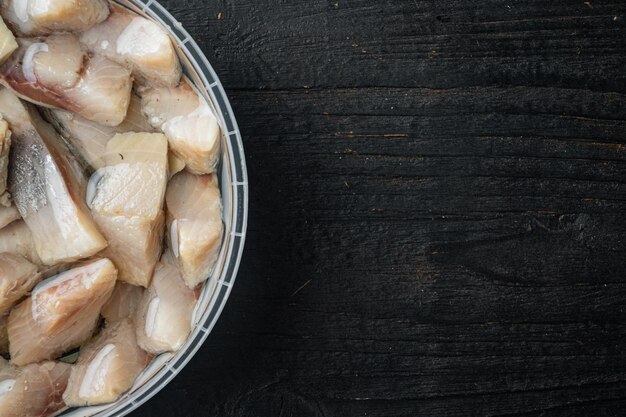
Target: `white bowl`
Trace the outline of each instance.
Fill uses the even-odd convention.
[[[242,255],[246,233],[248,210],[248,183],[244,151],[240,133],[228,99],[216,74],[205,56],[186,30],[156,0],[113,0],[117,3],[145,17],[151,18],[168,31],[179,50],[179,54],[185,74],[213,108],[222,126],[222,151],[220,177],[219,175],[224,211],[225,236],[217,263],[211,276],[204,286],[196,308],[193,330],[185,344],[178,352],[157,356],[140,376],[131,390],[114,403],[100,406],[73,408],[60,412],[57,416],[70,417],[85,417],[89,416],[108,417],[118,417],[126,415],[153,396],[175,377],[199,349],[213,328],[221,313],[234,283]]]

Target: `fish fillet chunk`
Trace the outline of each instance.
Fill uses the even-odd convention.
[[[10,206],[10,199],[7,190],[7,185],[9,162],[11,139],[11,133],[8,128],[8,124],[5,120],[0,120],[0,209]]]
[[[165,263],[159,263],[156,269],[152,283],[144,293],[137,311],[137,339],[141,348],[153,354],[175,351],[182,347],[191,331],[191,323],[196,301],[194,291],[186,286],[177,269]]]
[[[108,126],[117,126],[125,120],[131,97],[132,81],[129,70],[122,66],[101,56],[88,56],[74,34],[65,34],[39,38],[18,38],[19,48],[6,63],[0,67],[0,82],[25,99],[39,105],[64,109],[75,113],[89,120]]]
[[[82,32],[105,20],[109,14],[109,8],[106,0],[4,0],[1,6],[2,15],[12,26],[18,32],[23,35],[41,35],[56,32]]]
[[[42,282],[35,287],[30,297],[12,309],[8,322],[8,332],[12,362],[20,366],[58,357],[61,353],[79,346],[91,337],[97,325],[101,309],[112,293],[117,277],[117,270],[109,259],[99,259],[77,267]]]
[[[180,86],[173,88],[142,88],[142,108],[152,126],[163,131],[168,139],[171,151],[186,164],[187,170],[196,174],[206,174],[214,172],[219,162],[221,143],[221,130],[218,120],[208,105],[185,80]]]
[[[169,36],[157,23],[135,14],[122,7],[113,5],[112,11],[107,20],[85,32],[81,36],[81,42],[87,46],[92,53],[100,54],[131,69],[136,80],[141,83],[163,86],[176,86],[180,81],[182,72],[180,63],[174,46]]]
[[[115,322],[127,318],[133,317],[142,298],[145,289],[142,287],[132,285],[122,282],[118,282],[116,285],[112,295],[105,305],[103,306],[101,314],[105,319],[107,323]]]
[[[71,373],[67,389],[62,396],[68,406],[82,406],[102,404],[115,401],[125,392],[129,390],[138,376],[145,368],[151,359],[150,355],[143,351],[137,344],[133,322],[127,319],[106,327],[98,337],[82,347],[78,360]]]
[[[155,133],[126,133],[117,135],[108,142],[105,157],[105,167],[96,172],[92,177],[88,188],[87,199],[95,220],[109,243],[109,248],[103,253],[116,264],[120,271],[120,280],[136,285],[147,287],[150,283],[155,266],[161,254],[161,245],[164,229],[164,219],[163,204],[168,172],[167,161],[167,141],[164,135]]]
[[[62,395],[66,388],[71,371],[71,365],[59,362],[48,361],[19,368],[12,365],[0,357],[0,414],[4,417],[43,417],[51,415],[65,407]]]
[[[184,280],[191,289],[208,278],[218,257],[224,229],[222,218],[222,203],[216,177],[212,175],[197,176],[185,171],[174,176],[169,182],[166,195],[168,243],[176,263]]]
[[[52,127],[43,121],[35,109],[21,101],[7,89],[1,89],[0,94],[0,112],[9,123],[13,131],[12,140],[11,162],[13,166],[9,174],[9,189],[17,209],[31,231],[36,250],[44,264],[53,265],[63,262],[69,262],[94,255],[106,247],[106,241],[97,229],[84,202],[84,188],[86,181],[77,164]]]
[[[14,304],[26,295],[40,280],[41,276],[38,272],[38,268],[20,255],[5,253],[0,253],[0,316],[4,316]]]

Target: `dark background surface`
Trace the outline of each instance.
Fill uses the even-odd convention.
[[[251,193],[249,232],[244,259],[230,301],[209,340],[178,378],[133,415],[182,417],[517,416],[626,416],[626,19],[625,1],[345,0],[161,0],[197,39],[226,87],[242,130],[248,159]]]

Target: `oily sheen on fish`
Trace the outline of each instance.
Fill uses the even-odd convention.
[[[48,361],[19,368],[0,358],[0,416],[5,417],[43,417],[51,415],[65,407],[62,397],[67,385],[72,366],[61,362]]]
[[[77,267],[46,280],[35,287],[31,296],[11,310],[8,323],[8,330],[11,358],[12,362],[20,366],[53,358],[68,350],[79,346],[91,337],[97,325],[101,309],[112,293],[117,277],[117,270],[109,259],[99,259]]]
[[[0,112],[9,123],[13,131],[11,157],[13,168],[9,176],[9,189],[16,206],[31,232],[37,253],[45,265],[53,265],[63,262],[69,262],[93,255],[106,247],[106,241],[97,229],[84,202],[84,190],[87,180],[78,165],[50,125],[44,122],[33,108],[21,101],[7,89],[0,89]]]
[[[124,121],[130,103],[132,84],[130,73],[126,68],[100,55],[92,56],[87,55],[75,35],[67,34],[36,38],[18,38],[19,49],[0,68],[0,82],[12,90],[22,98],[39,105],[64,109],[75,113],[89,120],[108,126],[116,126]]]
[[[107,326],[100,334],[81,349],[78,360],[72,369],[68,385],[63,397],[67,406],[87,406],[113,402],[132,387],[134,381],[149,363],[151,356],[141,349],[137,344],[133,321],[126,319]]]

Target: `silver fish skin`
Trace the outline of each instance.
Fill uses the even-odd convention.
[[[44,264],[51,265],[74,261],[94,255],[106,247],[107,242],[98,230],[84,202],[87,179],[80,166],[51,126],[44,122],[34,108],[20,100],[7,89],[0,89],[0,113],[8,122],[13,132],[11,152],[12,169],[9,174],[9,189],[17,209],[30,230],[38,255]]]

